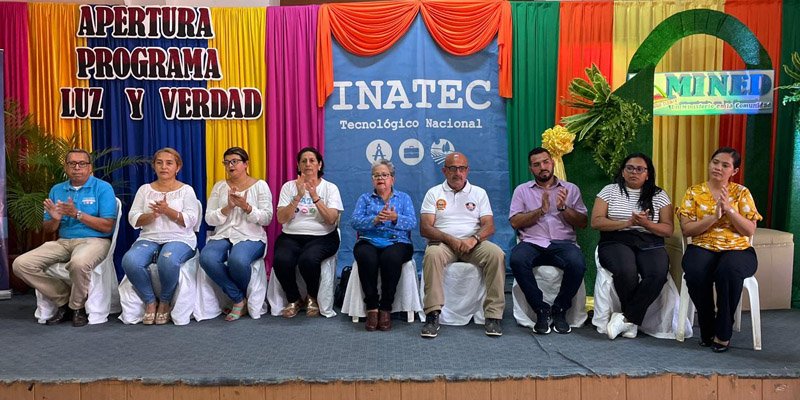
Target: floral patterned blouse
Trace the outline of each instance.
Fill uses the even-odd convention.
[[[724,216],[704,232],[692,238],[692,244],[712,251],[743,250],[751,246],[747,237],[743,236],[736,231],[727,215]],[[676,214],[680,217],[686,217],[693,221],[695,221],[716,213],[716,202],[706,182],[688,188],[681,203],[676,210]],[[728,201],[732,208],[749,220],[754,221],[760,221],[762,217],[757,210],[752,195],[746,187],[730,181],[727,187],[729,196]]]

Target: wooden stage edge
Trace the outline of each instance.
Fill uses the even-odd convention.
[[[739,378],[735,376],[688,376],[673,374],[664,374],[645,377],[580,377],[504,380],[449,381],[441,380],[426,382],[404,381],[312,383],[294,382],[273,385],[233,386],[149,385],[138,382],[112,381],[48,384],[29,382],[0,384],[0,400],[88,400],[92,399],[115,400],[213,400],[255,399],[260,400],[332,400],[347,399],[370,400],[376,399],[429,400],[438,399],[457,400],[537,400],[563,399],[576,400],[633,399],[662,400],[742,400],[747,399],[770,400],[800,400],[800,378]]]

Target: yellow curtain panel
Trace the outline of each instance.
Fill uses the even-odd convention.
[[[254,87],[261,91],[262,99],[266,100],[266,64],[265,60],[266,38],[266,7],[259,8],[212,8],[211,13],[215,36],[209,43],[209,48],[217,48],[223,77],[221,81],[209,81],[208,88]],[[214,183],[227,177],[222,162],[224,150],[234,146],[243,147],[250,156],[249,174],[257,179],[266,179],[266,102],[262,104],[263,111],[260,118],[253,120],[207,120],[206,125],[207,192],[209,194]]]
[[[656,169],[657,184],[666,190],[674,204],[681,201],[686,188],[707,178],[707,167],[711,154],[719,144],[719,116],[669,116],[654,118],[653,141],[653,159]],[[614,7],[613,82],[615,89],[625,82],[628,65],[636,50],[652,30],[666,18],[678,12],[701,8],[724,11],[724,0],[698,0],[694,1],[616,1]],[[722,69],[723,46],[721,40],[707,35],[694,35],[676,42],[657,65],[656,72],[705,71]]]
[[[70,4],[28,3],[29,19],[29,69],[30,111],[36,121],[54,135],[69,139],[76,133],[79,147],[92,151],[91,126],[89,119],[60,119],[61,96],[60,87],[88,87],[88,80],[79,81],[76,77],[76,61],[74,49],[79,46],[86,46],[86,39],[76,37],[79,12],[78,4]]]

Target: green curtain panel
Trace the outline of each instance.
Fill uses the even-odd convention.
[[[554,125],[557,60],[558,54],[559,2],[512,2],[513,34],[514,51],[513,56],[513,98],[507,101],[507,121],[510,187],[512,191],[518,185],[530,179],[527,155],[530,149],[541,145],[541,133]]]
[[[776,229],[793,233],[796,242],[800,235],[800,182],[800,104],[794,102],[783,106],[781,101],[786,92],[782,90],[778,97],[777,136],[775,149],[775,183],[773,191],[773,224]],[[783,22],[781,62],[786,65],[791,63],[791,52],[800,50],[800,27],[797,23],[800,19],[800,0],[783,0]],[[795,245],[793,270],[792,308],[800,308],[800,246]],[[779,84],[784,85],[793,83],[793,79],[786,74],[780,67]]]

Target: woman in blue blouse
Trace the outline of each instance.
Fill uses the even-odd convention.
[[[413,254],[413,247],[411,243],[411,230],[416,228],[417,223],[415,210],[409,196],[405,193],[394,190],[395,168],[390,161],[383,159],[374,163],[372,167],[372,182],[374,190],[359,197],[352,218],[351,225],[358,233],[358,239],[353,251],[358,267],[359,278],[363,289],[367,312],[366,331],[378,330],[387,331],[391,329],[391,312],[397,285],[401,275],[402,265],[410,260]],[[377,284],[379,272],[381,277],[381,294],[379,297]]]

